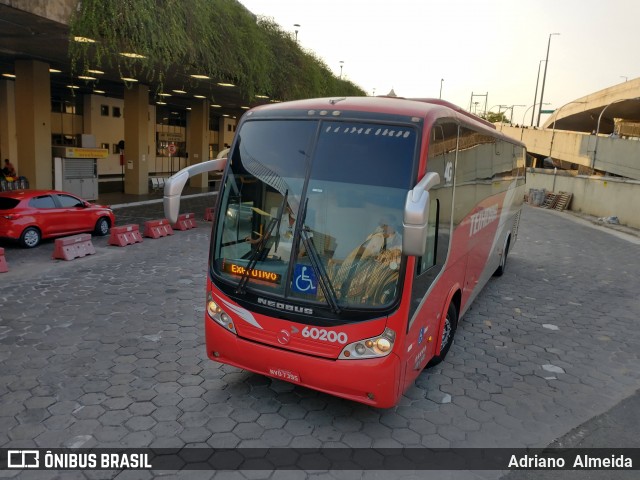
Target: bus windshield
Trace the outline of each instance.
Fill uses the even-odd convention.
[[[394,304],[400,289],[399,280],[403,264],[401,235],[404,203],[411,181],[419,134],[414,126],[331,120],[256,120],[242,123],[230,159],[226,181],[221,191],[220,211],[212,252],[213,269],[217,278],[236,286],[236,294],[243,294],[248,290],[273,298],[339,311],[348,308],[381,310]]]

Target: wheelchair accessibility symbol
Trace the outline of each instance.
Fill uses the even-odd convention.
[[[293,282],[292,289],[297,292],[301,293],[314,295],[317,294],[317,280],[314,272],[311,267],[306,265],[296,264],[294,270]]]

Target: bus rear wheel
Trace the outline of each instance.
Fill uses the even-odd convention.
[[[442,362],[446,356],[453,342],[458,322],[458,314],[456,306],[454,303],[450,303],[448,309],[443,328],[441,339],[440,354],[433,357],[427,366],[432,367]]]
[[[509,249],[509,237],[506,241],[503,254],[501,255],[500,262],[499,266],[498,266],[493,275],[494,276],[499,277],[503,275],[506,269],[508,255]]]

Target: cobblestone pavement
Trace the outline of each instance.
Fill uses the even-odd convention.
[[[491,280],[460,323],[453,348],[443,364],[424,371],[394,409],[379,410],[212,362],[205,356],[203,329],[205,275],[210,223],[199,221],[199,228],[121,248],[106,246],[106,238],[94,239],[98,254],[68,262],[50,260],[52,242],[28,252],[7,246],[10,273],[0,274],[0,447],[178,447],[185,446],[242,447],[542,447],[624,400],[640,388],[640,300],[640,246],[575,222],[557,213],[525,206],[518,242],[510,255],[505,276]],[[463,478],[462,472],[363,472],[309,472],[311,478],[429,478]],[[118,224],[162,216],[160,205],[117,210]],[[150,478],[160,472],[72,472],[80,478]],[[213,197],[201,197],[186,207],[200,218]],[[465,478],[497,478],[501,472],[475,472]],[[279,472],[279,478],[304,478],[306,472]],[[243,472],[249,478],[268,478],[265,472]],[[189,472],[189,479],[209,476],[210,472]],[[22,477],[50,478],[26,471]],[[241,477],[240,472],[225,472],[219,476]]]

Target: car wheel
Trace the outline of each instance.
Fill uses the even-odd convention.
[[[430,367],[437,365],[443,361],[453,343],[454,336],[457,329],[458,317],[457,309],[454,303],[450,303],[445,320],[441,340],[440,354],[432,358],[428,365]]]
[[[39,230],[35,227],[27,227],[22,233],[20,238],[20,242],[23,247],[28,248],[33,248],[40,244],[41,238],[41,234]]]
[[[108,234],[109,233],[109,229],[110,227],[109,222],[105,217],[101,217],[96,223],[94,231],[95,234],[100,236],[104,236]]]

